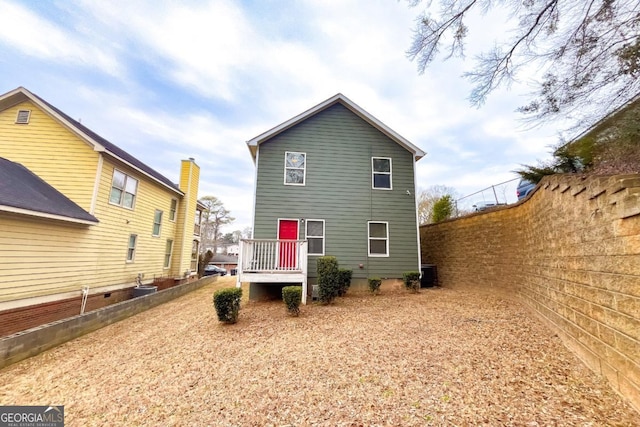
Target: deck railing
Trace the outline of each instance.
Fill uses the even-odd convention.
[[[241,239],[240,244],[238,263],[237,287],[241,287],[242,282],[269,283],[300,283],[302,287],[302,303],[306,305],[307,297],[307,240],[248,239]]]
[[[307,254],[307,246],[305,240],[250,239],[242,239],[240,245],[239,264],[238,268],[243,272],[301,272],[306,270]]]

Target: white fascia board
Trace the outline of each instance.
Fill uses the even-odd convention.
[[[19,208],[4,205],[0,205],[0,212],[6,212],[16,214],[42,218],[46,219],[63,221],[68,222],[86,225],[97,225],[99,222],[93,221],[85,220],[59,215]]]

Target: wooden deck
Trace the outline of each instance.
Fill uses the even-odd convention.
[[[242,282],[267,283],[300,283],[302,287],[302,303],[306,305],[307,293],[307,240],[254,239],[241,239],[238,264],[237,287],[240,287]]]

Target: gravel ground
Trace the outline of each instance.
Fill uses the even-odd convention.
[[[604,382],[580,363],[561,343],[558,337],[521,305],[492,294],[465,289],[433,288],[413,294],[401,290],[383,289],[382,295],[352,294],[327,307],[313,304],[302,307],[300,317],[288,317],[283,302],[243,303],[239,323],[230,326],[218,323],[212,303],[213,290],[232,284],[233,277],[223,279],[176,300],[80,338],[0,371],[0,405],[65,405],[66,426],[539,426],[639,426],[640,415],[623,402]]]

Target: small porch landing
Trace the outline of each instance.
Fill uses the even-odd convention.
[[[242,282],[268,283],[300,283],[302,287],[302,303],[306,305],[307,295],[307,240],[254,239],[241,239],[238,262],[237,287],[240,287]]]

